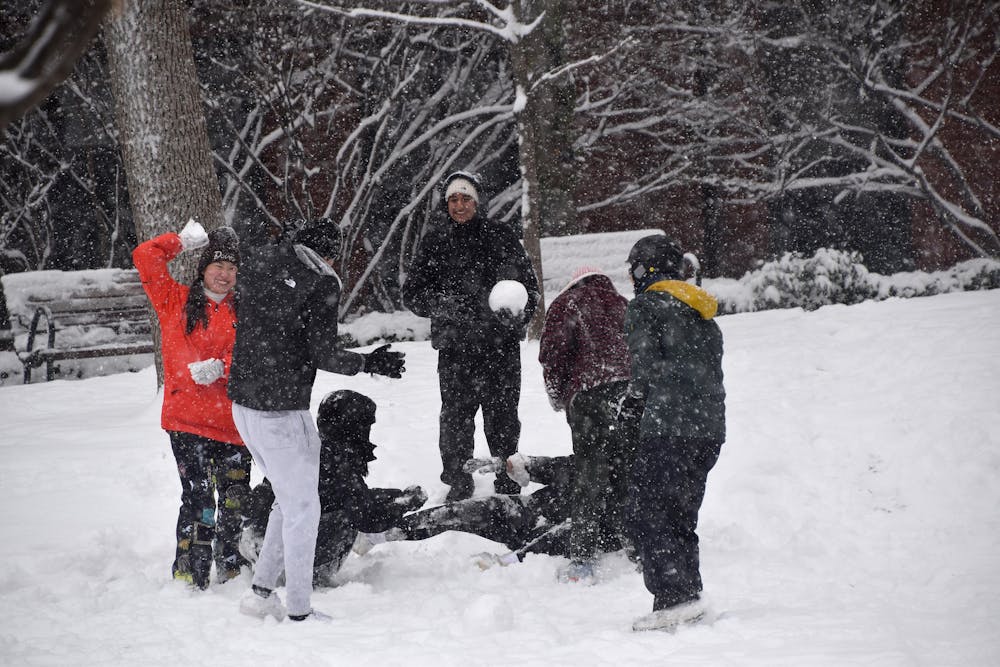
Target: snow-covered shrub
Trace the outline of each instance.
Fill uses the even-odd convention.
[[[916,272],[900,273],[889,276],[874,275],[879,299],[898,297],[904,298],[933,295],[958,291],[970,291],[1000,288],[1000,260],[978,258],[959,263],[948,269],[931,273]]]
[[[720,294],[720,310],[725,313],[756,311],[769,309],[801,307],[805,310],[813,310],[832,303],[855,304],[875,297],[877,293],[871,276],[858,253],[823,248],[818,250],[813,257],[804,257],[799,253],[786,253],[780,259],[765,264],[758,269],[746,274],[738,282],[739,289],[726,291],[739,296],[735,301]]]
[[[931,273],[921,272],[902,272],[887,276],[868,272],[858,253],[820,248],[812,258],[805,258],[797,253],[787,253],[779,260],[767,263],[737,280],[726,279],[705,280],[705,286],[719,301],[721,314],[800,307],[806,310],[813,310],[825,305],[838,304],[850,305],[867,300],[881,300],[894,297],[906,298],[935,295],[951,292],[1000,288],[1000,261],[982,258],[965,261],[945,270]]]
[[[820,248],[811,258],[797,253],[787,253],[778,260],[766,263],[738,279],[724,278],[705,279],[702,286],[719,300],[719,313],[726,314],[798,307],[808,311],[827,305],[838,304],[849,305],[871,300],[928,296],[950,292],[1000,288],[1000,260],[978,259],[963,262],[947,270],[932,273],[908,272],[886,276],[868,272],[859,253]],[[361,346],[383,341],[429,340],[429,320],[418,317],[405,310],[394,313],[372,313],[350,319],[341,326],[342,342],[348,346]],[[569,243],[561,252],[552,251],[546,258],[555,267],[579,265],[580,261],[573,253],[575,249]],[[616,282],[619,291],[631,299],[632,294]],[[558,284],[565,284],[564,277]]]
[[[421,340],[430,340],[430,319],[419,317],[408,311],[398,311],[393,313],[374,312],[349,318],[339,328],[339,341],[346,347],[355,347],[369,345],[374,343]]]

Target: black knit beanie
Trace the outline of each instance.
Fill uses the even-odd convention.
[[[329,218],[320,218],[306,221],[294,235],[294,242],[308,247],[324,258],[338,258],[340,253],[341,239],[341,229]]]
[[[224,226],[215,229],[208,233],[209,243],[204,249],[200,257],[197,270],[197,274],[200,278],[209,264],[220,261],[228,261],[238,266],[240,262],[240,255],[238,245],[238,238],[232,227]]]
[[[328,394],[322,401],[318,409],[317,427],[322,439],[362,440],[367,440],[370,429],[375,420],[376,405],[369,397],[351,390],[338,390]]]

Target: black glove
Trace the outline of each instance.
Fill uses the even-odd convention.
[[[386,344],[369,353],[362,355],[364,359],[363,372],[381,375],[393,378],[400,378],[405,369],[404,363],[404,353],[391,351],[389,349],[390,345]]]
[[[641,418],[644,411],[644,400],[642,397],[633,395],[625,395],[618,404],[616,417],[619,424],[637,423]]]
[[[522,316],[516,315],[508,308],[501,308],[495,311],[495,315],[499,322],[505,327],[511,329],[518,329],[523,326]]]

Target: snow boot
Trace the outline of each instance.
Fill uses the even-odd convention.
[[[191,573],[193,584],[198,588],[202,590],[207,589],[210,583],[210,579],[212,563],[211,546],[196,545],[191,547]]]
[[[695,624],[705,619],[708,613],[707,606],[699,597],[693,600],[652,612],[635,620],[632,627],[634,631],[653,631],[674,632],[680,625]]]
[[[557,572],[557,580],[561,583],[578,583],[582,585],[593,585],[597,582],[596,575],[596,570],[594,561],[574,561]]]
[[[310,609],[308,613],[300,615],[288,615],[289,620],[299,622],[308,621],[326,623],[332,622],[332,617],[324,613],[314,609]]]
[[[172,567],[172,577],[176,580],[183,581],[195,588],[202,590],[208,589],[212,564],[211,547],[197,546],[189,549],[187,553],[182,553],[175,561]]]
[[[286,615],[285,608],[276,592],[253,584],[251,589],[244,594],[240,601],[239,609],[241,613],[263,619],[270,615],[280,622]]]
[[[252,569],[251,563],[240,554],[233,554],[216,561],[216,567],[217,579],[219,583],[225,583],[239,576],[245,567],[248,571]]]

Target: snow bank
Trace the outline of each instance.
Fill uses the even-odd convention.
[[[448,533],[420,542],[381,543],[365,556],[349,555],[336,587],[317,592],[312,604],[334,617],[331,625],[263,622],[238,614],[238,598],[251,586],[248,574],[200,593],[170,579],[179,486],[168,438],[160,428],[154,369],[85,380],[0,388],[0,468],[5,504],[0,523],[0,664],[172,666],[198,660],[222,667],[257,665],[353,665],[425,667],[733,666],[746,667],[994,667],[1000,663],[1000,567],[1000,412],[995,408],[1000,376],[1000,289],[909,299],[722,316],[729,439],[709,480],[699,528],[705,593],[720,618],[670,634],[630,632],[631,621],[652,606],[641,576],[620,553],[602,560],[597,586],[558,584],[555,574],[567,559],[533,554],[520,564],[480,571],[472,562],[477,551],[504,552],[503,545],[467,534]],[[378,446],[369,479],[374,486],[424,485],[432,505],[441,502],[436,354],[428,342],[402,342],[408,369],[402,380],[318,373],[312,411],[327,392],[347,388],[370,395],[379,407],[371,438]],[[562,455],[572,450],[566,418],[548,407],[535,342],[522,344],[521,452]],[[477,497],[493,492],[490,476],[475,475]],[[479,427],[475,454],[489,451]]]

